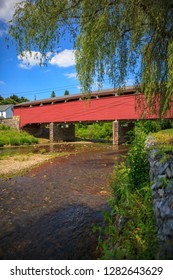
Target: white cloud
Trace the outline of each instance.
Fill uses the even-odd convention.
[[[65,50],[57,54],[56,54],[51,58],[50,63],[52,65],[59,66],[57,67],[62,67],[66,68],[67,67],[74,66],[75,64],[75,52],[76,51],[72,50],[65,49]]]
[[[67,49],[57,54],[53,54],[50,52],[49,51],[46,55],[46,59],[39,51],[25,51],[21,54],[17,56],[17,57],[20,62],[18,66],[23,69],[31,69],[32,67],[39,66],[39,65],[45,63],[43,62],[48,62],[52,65],[55,65],[59,67],[69,67],[75,65],[75,60],[74,51],[72,50],[67,50]],[[78,74],[74,73],[66,73],[65,76],[67,76],[69,78],[76,78]],[[46,72],[50,71],[49,69],[48,71],[44,71]]]
[[[39,63],[44,63],[45,59],[40,52],[33,51],[29,52],[30,51],[24,51],[23,53],[17,56],[17,57],[20,62],[18,66],[23,69],[30,69],[35,66],[39,66],[41,64]]]
[[[46,70],[41,72],[44,73],[48,73],[52,71],[49,69]]]
[[[0,81],[0,85],[5,85],[6,83],[4,81]]]
[[[0,37],[1,37],[5,34],[7,34],[7,29],[0,29]]]
[[[20,0],[0,0],[0,20],[4,21],[5,22],[9,21],[12,17],[15,10],[15,5],[20,2],[22,1]]]
[[[77,73],[75,72],[71,73],[66,73],[64,74],[67,78],[72,79],[76,79],[77,77]]]
[[[128,86],[132,86],[134,83],[134,79],[130,78],[127,80],[126,81],[126,85]]]
[[[80,89],[78,90],[82,91],[82,87],[80,85],[76,87],[78,88],[76,89]]]

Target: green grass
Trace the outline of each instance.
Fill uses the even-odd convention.
[[[0,124],[0,130],[10,130],[10,127],[3,124]]]
[[[162,152],[165,151],[165,152],[170,151],[172,151],[173,153],[173,129],[164,129],[166,130],[162,130],[156,133],[153,133],[152,135],[156,140],[156,148],[158,147]]]
[[[172,129],[168,129],[162,130],[156,133],[154,133],[152,134],[155,139],[156,139],[158,143],[165,144],[170,144],[172,143],[173,145],[173,127]]]
[[[34,144],[38,143],[38,139],[31,135],[26,132],[21,132],[1,125],[0,128],[0,147],[2,147],[5,145],[16,146],[23,145],[27,145]]]

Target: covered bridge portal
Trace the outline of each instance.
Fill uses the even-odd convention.
[[[26,128],[31,132],[33,127],[37,133],[42,125],[49,124],[50,130],[50,141],[63,140],[74,140],[75,136],[74,127],[74,122],[84,122],[107,121],[113,121],[113,143],[118,144],[124,141],[123,132],[122,130],[127,130],[131,128],[131,122],[142,118],[145,119],[154,119],[158,118],[158,114],[149,115],[149,110],[145,109],[143,94],[135,94],[135,88],[129,87],[123,91],[123,95],[117,96],[118,90],[109,90],[94,92],[89,95],[89,100],[87,95],[73,95],[58,97],[22,103],[14,106],[14,116],[20,116],[20,127],[26,129]],[[169,118],[173,118],[173,110],[171,106],[171,109],[165,117]],[[129,125],[127,124],[124,128],[120,125],[122,120],[129,121]]]

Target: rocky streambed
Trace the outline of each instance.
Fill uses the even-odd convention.
[[[96,250],[97,244],[97,235],[92,230],[93,224],[102,224],[103,220],[102,211],[107,208],[107,200],[111,193],[109,186],[109,182],[115,162],[119,159],[121,155],[126,153],[126,149],[120,147],[117,150],[110,145],[91,145],[81,152],[59,158],[52,159],[34,168],[22,176],[17,176],[5,180],[0,178],[0,259],[66,259],[70,260],[79,259],[96,259],[100,253]]]

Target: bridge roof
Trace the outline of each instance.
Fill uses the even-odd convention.
[[[105,89],[107,90],[94,91],[90,93],[84,94],[76,94],[63,96],[50,98],[43,99],[32,101],[24,102],[16,105],[13,107],[28,107],[40,105],[45,104],[52,104],[66,102],[71,101],[75,101],[88,98],[94,99],[92,98],[101,98],[118,95],[118,93],[121,91],[118,89]],[[131,86],[129,86],[124,89],[123,89],[121,93],[124,94],[132,94],[136,92],[136,88]]]

